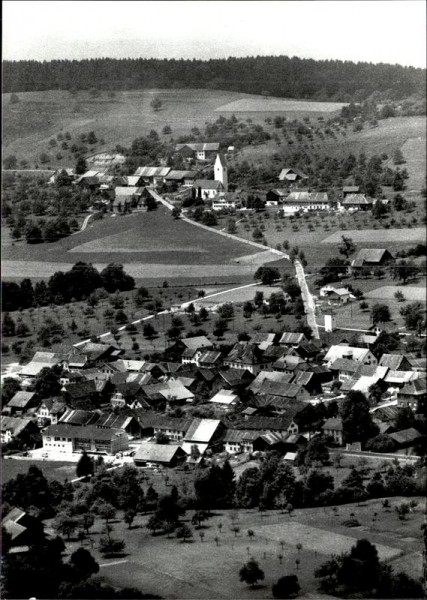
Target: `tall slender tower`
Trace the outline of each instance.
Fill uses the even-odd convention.
[[[216,157],[214,168],[214,180],[219,181],[223,184],[225,191],[228,191],[228,178],[226,162],[224,157],[222,154],[218,153]]]

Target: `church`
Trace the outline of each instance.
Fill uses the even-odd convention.
[[[214,180],[195,180],[193,187],[196,191],[196,195],[204,200],[217,198],[216,197],[220,194],[228,191],[228,176],[225,158],[222,154],[218,153],[215,160],[214,167]]]

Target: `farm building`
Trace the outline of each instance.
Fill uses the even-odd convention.
[[[37,396],[35,392],[18,391],[11,399],[4,408],[2,412],[5,414],[14,415],[21,415],[25,413],[30,409],[35,407],[37,404]]]
[[[308,341],[306,337],[303,333],[291,332],[283,332],[283,333],[279,341],[280,346],[291,347],[297,347],[300,343]]]
[[[71,168],[63,168],[65,169],[60,169],[55,171],[49,179],[47,184],[51,185],[55,184],[57,180],[59,175],[66,177],[64,176],[66,176],[71,183],[76,177],[75,170]]]
[[[197,178],[199,174],[197,171],[185,170],[171,170],[164,178],[165,183],[169,183],[173,182],[178,185],[189,186],[191,187]]]
[[[283,212],[292,214],[299,211],[318,210],[328,210],[332,207],[326,192],[315,192],[311,193],[306,191],[293,191],[283,200],[282,207]]]
[[[129,445],[129,441],[127,433],[120,429],[109,429],[99,428],[95,426],[75,426],[64,423],[57,423],[59,424],[49,426],[42,432],[43,444],[44,449],[61,453],[69,453],[85,451],[91,453],[114,454],[128,449]]]
[[[124,212],[129,209],[147,210],[142,196],[144,188],[131,186],[117,186],[115,189],[115,197],[113,203],[113,210],[120,212]]]
[[[426,379],[423,377],[406,383],[397,393],[398,403],[399,406],[407,406],[416,411],[419,403],[421,404],[427,400]]]
[[[275,206],[282,205],[288,194],[288,191],[284,189],[270,189],[266,194],[266,206]]]
[[[243,342],[239,342],[238,341],[224,360],[224,365],[233,368],[233,369],[246,370],[256,375],[262,370],[269,366],[270,361],[264,359],[263,353],[255,344],[247,344]]]
[[[44,527],[42,521],[35,517],[16,507],[10,507],[10,508],[2,519],[2,527],[10,536],[10,543],[12,547],[20,547],[25,548],[38,542],[44,537]]]
[[[334,417],[326,420],[322,427],[323,435],[333,438],[334,442],[335,443],[341,446],[343,443],[343,425],[341,417]]]
[[[181,155],[183,158],[188,159],[206,160],[212,157],[218,153],[219,149],[219,143],[213,142],[207,143],[195,143],[177,144],[175,147],[175,152]]]
[[[366,267],[371,268],[380,267],[388,264],[394,260],[393,256],[387,249],[367,248],[361,248],[358,252],[356,256],[351,263],[352,269],[357,269]]]
[[[49,352],[41,352],[37,351],[34,355],[30,362],[26,365],[23,366],[20,374],[24,377],[37,377],[40,373],[43,368],[50,368],[61,363],[62,359],[61,355],[55,353]]]
[[[279,175],[279,181],[285,182],[289,184],[293,184],[299,181],[303,180],[308,179],[308,176],[304,174],[301,170],[297,169],[289,168],[283,168]]]
[[[216,408],[224,412],[228,412],[236,407],[240,401],[238,395],[231,390],[222,389],[215,394],[209,401]]]
[[[338,203],[338,208],[343,208],[347,210],[356,211],[367,211],[372,209],[374,200],[372,198],[368,198],[363,194],[357,193],[352,194],[348,194],[344,197],[342,201]]]
[[[328,368],[337,358],[343,358],[356,361],[366,365],[377,365],[378,361],[369,349],[354,347],[346,345],[332,345],[329,349],[323,360],[327,364]]]
[[[335,288],[329,285],[320,288],[320,297],[328,298],[330,300],[339,304],[345,304],[351,301],[356,299],[354,295],[346,288]]]
[[[352,194],[358,194],[360,191],[360,187],[358,186],[349,185],[343,187],[342,192],[344,198]]]
[[[204,454],[208,448],[214,450],[222,445],[223,433],[225,428],[222,422],[218,419],[194,418],[185,436],[182,446],[183,450],[189,455],[191,455],[192,446],[197,446],[200,454]]]
[[[171,468],[175,467],[179,464],[185,462],[187,458],[186,452],[178,445],[143,443],[137,449],[134,458],[134,462],[136,466],[163,466]]]
[[[133,176],[141,177],[143,181],[147,184],[156,185],[164,182],[165,178],[169,173],[172,169],[169,167],[155,166],[146,166],[142,167],[138,167]]]
[[[241,208],[243,201],[242,195],[240,191],[233,192],[221,192],[213,199],[212,204],[212,209],[216,211],[227,209],[237,209]]]
[[[24,418],[8,416],[2,416],[1,421],[1,444],[8,444],[11,440],[17,438],[26,441],[34,435],[38,434],[38,427],[36,422],[29,418]]]
[[[169,417],[165,415],[156,414],[153,419],[152,424],[154,434],[162,433],[168,436],[170,440],[179,441],[183,440],[192,422],[192,418],[179,418]]]

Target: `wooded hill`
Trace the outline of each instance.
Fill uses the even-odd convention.
[[[387,64],[357,63],[347,61],[331,60],[320,61],[282,56],[259,56],[255,57],[218,59],[214,60],[120,59],[105,58],[79,60],[55,60],[47,62],[27,61],[4,61],[3,66],[3,92],[39,91],[56,89],[67,90],[95,89],[104,90],[127,90],[145,88],[205,88],[230,90],[240,92],[271,95],[279,97],[342,101],[361,101],[378,91],[378,99],[392,99],[396,100],[416,94],[425,95],[426,73],[424,69]]]

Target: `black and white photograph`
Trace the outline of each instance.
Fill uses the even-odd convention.
[[[133,0],[6,0],[2,2],[1,441],[1,547],[0,596],[6,600],[110,600],[427,599],[426,92],[426,2],[422,0]]]

